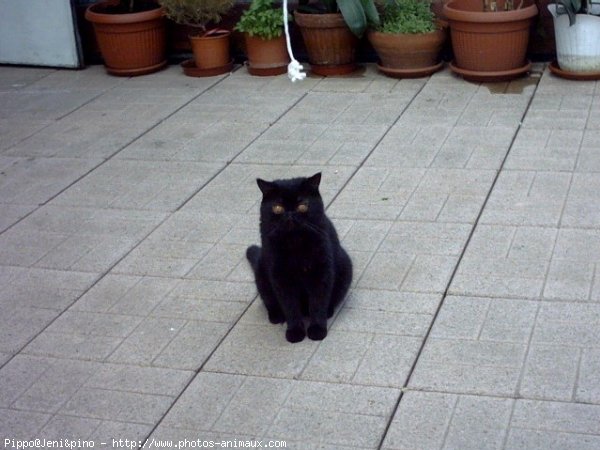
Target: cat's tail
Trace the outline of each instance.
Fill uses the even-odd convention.
[[[246,256],[252,268],[255,273],[258,271],[259,259],[260,259],[261,249],[260,247],[256,245],[252,245],[247,248],[246,252]]]

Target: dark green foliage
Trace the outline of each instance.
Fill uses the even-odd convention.
[[[236,0],[159,0],[159,2],[165,9],[165,15],[177,23],[190,25],[205,29],[208,23],[216,23],[220,22],[222,16],[229,11]]]
[[[422,34],[431,32],[436,29],[435,22],[435,17],[430,8],[430,4],[423,0],[389,0],[385,5],[382,16],[382,25],[377,29],[383,33],[404,34]]]
[[[275,7],[273,0],[253,0],[248,10],[244,12],[235,28],[238,31],[247,33],[252,36],[256,36],[265,39],[272,39],[282,35],[284,26],[283,15],[281,7]]]

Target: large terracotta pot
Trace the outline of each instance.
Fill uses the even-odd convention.
[[[509,79],[526,73],[530,66],[527,60],[526,55],[531,23],[538,12],[536,5],[530,0],[525,0],[522,8],[510,11],[504,11],[504,0],[497,0],[498,11],[492,12],[484,12],[482,0],[451,0],[444,5],[443,11],[450,25],[452,44],[455,60],[451,66],[452,70],[467,78],[472,78],[478,81],[489,80]]]
[[[308,14],[295,11],[294,16],[295,22],[300,29],[307,51],[312,72],[319,75],[337,75],[353,72],[357,67],[355,62],[358,39],[350,30],[340,13],[336,14]]]
[[[92,23],[95,31],[96,39],[108,73],[123,76],[135,76],[154,72],[161,69],[167,64],[166,55],[166,44],[164,15],[164,9],[160,7],[146,11],[133,13],[119,14],[109,13],[111,7],[114,7],[114,2],[107,1],[90,5],[86,11],[85,18]]]
[[[446,27],[440,22],[438,29],[432,32],[423,34],[404,34],[386,33],[375,31],[370,31],[367,36],[369,41],[375,50],[381,61],[379,69],[387,75],[398,77],[416,77],[429,75],[442,67],[439,56],[446,39]]]
[[[246,52],[248,59],[248,70],[250,74],[260,76],[277,75],[286,73],[288,65],[290,61],[286,46],[285,35],[271,39],[265,39],[245,33],[244,37]]]

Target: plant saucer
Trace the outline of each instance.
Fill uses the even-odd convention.
[[[396,78],[418,78],[428,76],[438,71],[443,67],[444,63],[445,62],[441,61],[434,65],[426,67],[411,69],[399,69],[387,67],[377,64],[377,69],[389,77]]]
[[[455,62],[453,60],[449,65],[451,71],[468,81],[477,82],[495,82],[508,81],[524,75],[531,70],[531,62],[529,61],[523,66],[518,68],[504,71],[477,71],[465,69],[456,66]]]
[[[600,72],[591,72],[587,73],[573,72],[561,69],[556,60],[555,60],[550,63],[549,68],[550,72],[560,77],[571,80],[582,81],[589,81],[600,80]]]
[[[310,67],[311,72],[315,75],[324,76],[336,76],[347,75],[357,70],[358,70],[359,66],[355,63],[346,63],[348,64],[325,65],[315,65],[311,64]]]
[[[217,67],[205,69],[198,68],[195,63],[194,58],[183,61],[181,64],[184,74],[191,77],[208,77],[220,75],[231,71],[233,67],[233,59],[231,59],[229,63],[225,65]]]
[[[246,66],[249,73],[254,76],[275,76],[287,73],[287,64],[281,66],[261,68],[257,67],[253,67],[247,63]]]

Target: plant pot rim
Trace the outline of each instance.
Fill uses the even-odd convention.
[[[419,78],[431,75],[436,72],[443,68],[444,64],[445,64],[443,60],[431,66],[408,69],[398,69],[384,66],[381,64],[376,65],[379,71],[380,71],[387,76],[394,78]]]
[[[462,0],[451,0],[443,5],[443,13],[449,20],[478,23],[492,23],[513,22],[528,19],[538,14],[538,8],[534,2],[529,5],[519,9],[508,11],[503,11],[487,12],[462,9],[459,6]]]
[[[297,24],[302,27],[317,28],[325,28],[348,27],[342,13],[303,13],[296,10],[294,13],[294,19]]]
[[[180,65],[182,68],[185,75],[192,77],[208,77],[217,76],[226,73],[231,72],[233,65],[233,58],[226,64],[222,66],[205,69],[199,68],[197,67],[193,58],[191,58],[182,62]]]
[[[190,34],[188,35],[189,39],[191,39],[196,40],[194,39],[211,40],[222,39],[227,37],[231,35],[231,32],[227,30],[222,30],[212,35],[208,35]]]
[[[285,35],[283,32],[283,27],[282,30],[282,34],[279,36],[271,38],[265,38],[255,34],[251,35],[248,31],[243,33],[245,39],[246,38],[255,39],[265,41],[273,41],[283,39],[285,39]]]
[[[367,31],[367,36],[376,36],[381,37],[386,36],[390,37],[407,38],[423,36],[431,36],[437,34],[446,32],[447,25],[443,25],[436,28],[436,29],[430,32],[424,33],[392,33],[373,30],[372,29]]]
[[[121,24],[135,23],[158,19],[164,16],[164,7],[159,5],[156,8],[144,11],[134,13],[112,14],[96,11],[97,9],[101,9],[109,5],[114,5],[114,2],[109,0],[92,4],[86,9],[85,18],[92,23]]]
[[[342,16],[341,12],[335,13],[328,13],[320,12],[310,13],[306,13],[296,10],[294,10],[293,14],[295,15],[308,16],[318,16],[320,17],[325,16],[338,17]]]

